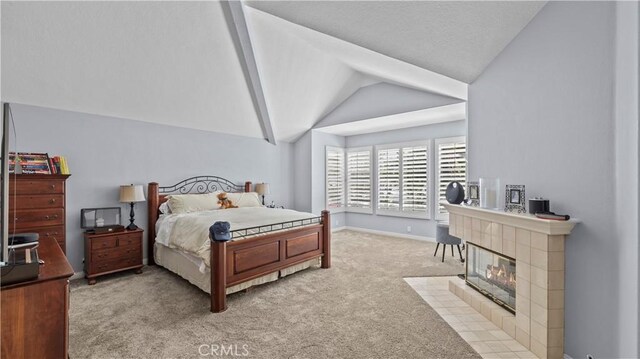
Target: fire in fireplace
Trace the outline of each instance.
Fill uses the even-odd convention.
[[[516,282],[516,260],[503,255],[471,243],[467,243],[467,255],[465,279],[466,283],[509,311],[515,314]]]

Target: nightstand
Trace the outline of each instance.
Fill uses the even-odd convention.
[[[85,233],[84,237],[85,243],[85,253],[84,272],[90,286],[96,283],[96,277],[127,270],[135,269],[137,274],[141,273],[143,265],[142,260],[142,245],[143,229],[137,229],[135,230],[126,230],[122,232],[98,234]]]

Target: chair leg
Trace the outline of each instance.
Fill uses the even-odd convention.
[[[461,262],[464,263],[465,259],[462,258],[462,255],[460,245],[457,245],[458,250]]]
[[[452,244],[451,246],[451,252],[453,258],[454,256],[454,249]]]
[[[444,262],[446,251],[446,244],[443,244],[443,251],[442,258],[442,262]]]
[[[440,243],[437,243],[436,250],[435,248],[434,256],[438,255],[437,254],[437,253]]]

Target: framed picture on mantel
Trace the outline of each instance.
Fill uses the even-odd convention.
[[[470,181],[468,183],[468,200],[467,204],[476,207],[478,207],[480,203],[480,192],[479,183]]]
[[[505,194],[505,212],[526,213],[525,202],[525,185],[506,185]]]

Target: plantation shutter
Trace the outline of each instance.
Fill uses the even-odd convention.
[[[428,213],[428,146],[415,146],[413,147],[406,147],[402,148],[402,212],[417,212]]]
[[[327,206],[328,209],[338,209],[344,207],[345,190],[344,185],[345,180],[344,175],[344,151],[340,149],[327,148],[326,153],[326,184]]]
[[[453,139],[443,139],[442,142],[437,141],[438,165],[438,203],[446,200],[446,189],[449,183],[453,181],[460,182],[466,190],[466,173],[467,169],[466,154],[466,141],[465,136]],[[438,213],[443,214],[447,212],[442,205],[438,205]]]
[[[371,208],[371,150],[363,150],[359,151],[347,151],[347,208],[362,208],[366,209]]]
[[[400,148],[393,148],[391,149],[378,149],[378,209],[382,210],[397,211],[400,209]]]

